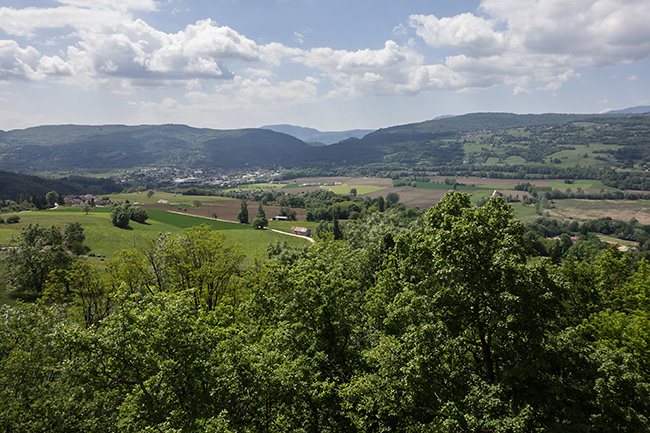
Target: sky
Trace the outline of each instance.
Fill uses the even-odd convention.
[[[46,124],[177,124],[220,129],[233,129],[285,123],[331,131],[378,128],[473,112],[561,113],[592,113],[650,104],[650,2],[646,0],[138,0],[3,0],[0,4],[0,130],[11,130]]]

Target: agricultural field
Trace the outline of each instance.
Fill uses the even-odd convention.
[[[638,200],[634,201],[624,200],[590,200],[568,199],[566,200],[554,200],[552,203],[552,208],[544,211],[552,217],[559,219],[577,220],[594,219],[605,217],[609,217],[626,222],[634,218],[642,224],[650,224],[650,201],[646,200]]]
[[[225,190],[249,191],[253,191],[262,190],[267,191],[276,190],[284,188],[288,184],[280,183],[257,183],[253,184],[239,185],[234,188],[226,188]]]
[[[296,246],[307,245],[307,240],[275,233],[269,230],[256,230],[249,226],[184,214],[173,213],[158,209],[148,209],[149,219],[143,224],[131,222],[129,229],[121,229],[113,226],[110,221],[110,208],[96,207],[87,216],[78,209],[65,207],[54,210],[48,210],[20,213],[20,223],[0,226],[0,245],[5,246],[10,245],[9,236],[16,235],[21,228],[29,224],[38,224],[42,226],[58,226],[62,228],[69,222],[80,222],[84,228],[86,237],[85,245],[94,253],[110,258],[121,250],[142,245],[148,240],[155,238],[160,233],[178,233],[186,228],[202,224],[225,233],[227,243],[241,245],[249,262],[256,258],[264,256],[267,246],[274,242],[284,240],[290,245]]]
[[[283,189],[288,190],[287,192],[293,194],[303,192],[309,192],[321,189],[330,190],[338,194],[349,194],[352,188],[357,188],[357,196],[375,193],[378,191],[382,191],[392,186],[391,180],[386,178],[376,178],[328,177],[316,177],[312,178],[304,178],[294,179],[292,183],[285,185]],[[314,186],[306,186],[310,184]]]
[[[221,200],[210,202],[207,201],[199,207],[195,207],[191,204],[183,206],[155,204],[147,205],[142,205],[148,210],[154,210],[171,211],[183,214],[207,218],[212,220],[216,219],[231,222],[237,222],[237,216],[241,208],[241,199],[222,198]],[[275,216],[279,214],[281,208],[279,206],[267,205],[264,209],[267,219],[271,220]],[[252,220],[257,215],[258,203],[249,200],[248,205],[249,220]],[[305,209],[300,209],[296,208],[295,210],[298,221],[304,221],[306,212]]]
[[[466,177],[429,176],[429,182],[409,182],[409,186],[393,186],[393,180],[385,178],[320,177],[296,179],[293,183],[285,185],[284,190],[292,194],[326,188],[340,194],[348,194],[351,188],[357,188],[357,195],[372,198],[392,192],[399,194],[401,203],[409,207],[428,208],[435,205],[447,192],[455,190],[450,182],[457,181],[456,190],[470,194],[474,203],[478,203],[492,194],[495,190],[506,196],[522,200],[529,192],[514,190],[515,186],[524,180],[500,179],[474,176]],[[605,216],[626,221],[633,217],[642,222],[650,223],[650,201],[576,200],[554,200],[543,213],[559,219],[591,219]],[[580,179],[567,183],[562,179],[534,179],[525,181],[539,187],[550,187],[564,191],[569,190],[575,191],[579,188],[585,192],[612,191],[617,189],[604,185],[600,180]],[[223,200],[209,204],[199,209],[188,209],[189,212],[210,216],[211,208],[221,218],[234,220],[239,210],[239,200]],[[534,219],[539,216],[534,206],[513,202],[512,205],[516,216],[523,221]],[[300,223],[304,225],[304,210],[296,209]],[[270,220],[274,215],[272,206],[266,206],[265,210]],[[256,204],[249,203],[249,212],[251,217],[256,208]],[[319,186],[301,186],[305,184],[324,184]]]
[[[206,203],[227,201],[232,199],[216,196],[199,196],[178,194],[156,191],[149,198],[146,191],[142,192],[128,193],[120,193],[108,195],[106,196],[113,202],[124,202],[127,200],[132,203],[147,205],[158,204],[161,199],[169,203],[168,206],[177,207],[186,207],[193,206],[194,201],[198,201],[202,203]]]
[[[345,195],[349,194],[354,187],[357,191],[357,196],[363,195],[386,189],[386,188],[381,186],[363,185],[347,184],[343,184],[343,185],[323,186],[320,188],[326,189],[332,191],[337,194]]]

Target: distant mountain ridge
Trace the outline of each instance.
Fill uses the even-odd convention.
[[[605,114],[639,114],[650,113],[650,106],[637,106],[633,107],[630,107],[625,109],[617,110],[611,110],[606,112]]]
[[[313,146],[287,132],[303,136],[318,130],[285,125],[282,133],[263,128],[252,129],[220,130],[171,124],[130,126],[118,125],[85,126],[80,125],[41,126],[20,130],[0,131],[0,170],[29,173],[38,172],[82,172],[90,170],[112,171],[142,167],[169,167],[203,169],[218,171],[248,170],[259,168],[316,168],[330,171],[339,167],[370,165],[398,170],[420,167],[453,166],[494,161],[505,163],[544,163],[550,155],[561,150],[563,145],[570,145],[585,127],[582,122],[610,124],[616,116],[628,125],[637,121],[642,125],[650,124],[650,114],[557,114],[471,113],[380,129],[366,134],[367,130],[357,130],[360,137],[353,136],[326,146]],[[641,129],[630,132],[626,139],[631,146],[622,151],[619,146],[608,151],[612,165],[627,161],[650,161],[650,142],[639,136]],[[479,143],[472,135],[496,135],[503,145],[495,149],[490,141],[483,147],[467,148],[466,142]],[[554,130],[552,138],[537,139],[545,129]],[[495,159],[488,154],[494,151],[503,155]],[[597,136],[593,140],[605,140],[609,144],[610,138]],[[571,129],[573,133],[562,137],[563,132]],[[583,158],[581,162],[595,161]]]
[[[266,129],[281,133],[287,134],[295,137],[307,143],[316,143],[333,144],[351,138],[361,138],[375,130],[358,129],[343,131],[320,131],[313,128],[303,127],[286,124],[281,124],[277,125],[266,125],[261,127],[261,129]]]
[[[298,153],[310,146],[295,137],[262,129],[219,130],[194,128],[183,125],[147,125],[135,126],[113,125],[92,126],[72,125],[34,127],[22,130],[12,130],[0,135],[0,169],[25,172],[112,169],[124,169],[143,166],[208,167],[226,169],[293,163]]]

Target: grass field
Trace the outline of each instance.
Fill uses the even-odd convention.
[[[631,247],[636,247],[640,246],[638,242],[625,240],[601,234],[597,234],[597,235],[601,241],[606,242],[614,243],[620,245]]]
[[[287,184],[279,183],[255,183],[257,184],[239,185],[234,188],[228,188],[225,190],[234,190],[249,191],[262,190],[266,191],[285,188]]]
[[[146,192],[112,194],[107,196],[113,202],[123,202],[127,200],[132,203],[147,204],[157,204],[159,200],[164,200],[168,201],[171,207],[193,207],[194,200],[202,203],[206,203],[233,200],[229,198],[217,196],[196,196],[176,194],[156,191],[149,199]]]
[[[356,188],[358,197],[359,196],[383,190],[385,189],[385,187],[368,185],[351,185],[343,184],[345,185],[340,185],[324,186],[321,188],[325,189],[330,190],[337,194],[345,195],[350,194],[351,188]]]
[[[553,188],[559,189],[563,191],[568,188],[569,188],[575,191],[578,187],[584,190],[617,190],[617,189],[605,185],[599,180],[593,180],[579,179],[574,181],[574,183],[570,184],[563,182],[557,181],[549,183],[549,186]]]
[[[249,261],[263,257],[268,244],[285,239],[289,245],[298,246],[307,245],[307,240],[275,233],[269,230],[256,230],[249,226],[183,214],[178,214],[156,209],[148,209],[150,219],[144,224],[131,222],[129,229],[121,229],[113,226],[110,222],[110,208],[95,208],[87,216],[77,208],[59,208],[61,209],[19,213],[21,218],[19,224],[3,225],[0,231],[0,245],[9,245],[8,237],[17,235],[20,229],[29,224],[38,224],[42,226],[59,226],[62,230],[67,222],[80,222],[84,228],[86,236],[85,245],[94,253],[110,258],[115,256],[116,252],[144,244],[148,240],[155,238],[160,233],[180,233],[183,229],[206,223],[212,229],[224,232],[228,243],[241,245]]]

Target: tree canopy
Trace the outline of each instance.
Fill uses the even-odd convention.
[[[612,431],[639,432],[650,429],[650,264],[608,246],[579,261],[575,256],[560,256],[560,260],[534,258],[525,229],[502,198],[491,199],[482,207],[474,206],[466,194],[451,193],[422,215],[394,206],[341,226],[341,241],[326,233],[308,247],[293,250],[281,244],[270,247],[268,260],[244,267],[242,250],[225,242],[224,235],[201,225],[176,236],[163,234],[140,248],[123,251],[106,263],[106,273],[83,261],[48,271],[41,302],[0,307],[0,423],[6,431],[220,431],[458,432],[463,431],[518,432]],[[40,241],[37,252],[61,240],[61,233],[33,227],[21,234],[21,246]]]

